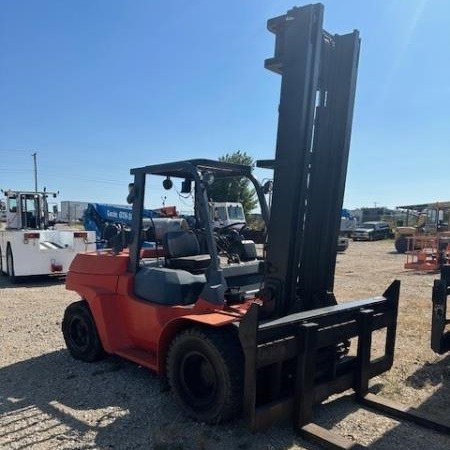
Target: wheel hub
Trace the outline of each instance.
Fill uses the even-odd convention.
[[[180,379],[183,390],[191,403],[198,407],[207,407],[214,400],[217,389],[217,376],[213,366],[207,358],[201,352],[191,351],[185,355],[181,362],[180,372],[181,376]]]
[[[82,349],[86,348],[88,344],[88,329],[85,323],[80,318],[74,317],[70,325],[70,332],[73,343],[79,348]]]

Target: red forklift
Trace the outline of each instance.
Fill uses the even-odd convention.
[[[187,415],[202,422],[215,423],[231,419],[242,413],[252,430],[261,429],[282,418],[291,417],[295,426],[304,436],[331,448],[354,448],[352,443],[313,423],[312,407],[336,393],[353,388],[360,403],[446,432],[450,431],[449,425],[430,420],[369,392],[369,379],[390,369],[393,363],[400,282],[395,280],[382,296],[338,304],[333,293],[336,252],[349,149],[360,40],[358,31],[343,35],[332,35],[322,29],[323,5],[317,4],[293,9],[268,21],[268,28],[276,37],[274,57],[266,60],[264,67],[282,76],[276,153],[274,161],[263,161],[258,165],[274,167],[272,203],[270,217],[264,194],[250,167],[223,162],[195,159],[131,169],[134,180],[127,199],[132,205],[132,226],[111,239],[112,249],[78,255],[72,264],[66,282],[67,288],[77,292],[83,299],[67,307],[62,326],[67,348],[75,358],[90,362],[109,354],[116,354],[154,371],[167,381],[177,402]],[[208,208],[208,186],[222,177],[248,178],[255,188],[267,231],[263,258],[257,255],[254,243],[236,234],[218,236],[212,225]],[[161,177],[166,189],[181,181],[181,192],[192,192],[195,199],[195,223],[155,235],[155,226],[143,220],[145,186],[149,177]],[[385,329],[386,333],[385,354],[377,359],[371,358],[371,340],[373,331]],[[143,243],[157,240],[153,253],[142,252]],[[349,355],[349,341],[352,337],[358,341],[356,356]],[[230,246],[218,244],[228,238]]]

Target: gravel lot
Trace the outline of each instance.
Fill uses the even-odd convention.
[[[0,449],[142,449],[169,450],[244,449],[318,449],[297,436],[288,423],[274,426],[270,430],[253,435],[246,430],[242,421],[214,427],[192,422],[181,413],[168,392],[161,392],[157,377],[148,371],[113,356],[99,363],[87,364],[73,360],[65,349],[60,329],[63,312],[68,304],[78,299],[76,293],[65,291],[63,281],[47,280],[29,280],[26,284],[12,286],[4,278],[0,280]],[[380,295],[394,277],[402,280],[400,312],[395,366],[389,373],[372,380],[372,390],[448,420],[450,408],[450,356],[438,357],[429,349],[432,283],[436,275],[405,272],[403,268],[404,256],[392,253],[392,241],[352,242],[347,252],[338,256],[335,293],[340,301]],[[409,424],[395,421],[359,408],[345,393],[316,409],[316,417],[319,424],[375,449],[421,449],[450,450],[450,437]]]

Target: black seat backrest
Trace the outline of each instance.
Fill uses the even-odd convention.
[[[166,253],[166,258],[177,258],[189,256],[200,255],[200,248],[198,240],[196,236],[193,232],[187,231],[170,231],[165,234],[164,239],[164,245]]]

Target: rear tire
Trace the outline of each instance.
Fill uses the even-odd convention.
[[[172,343],[168,353],[167,362],[167,377],[174,396],[186,414],[195,420],[213,424],[229,420],[236,416],[242,409],[244,371],[244,359],[238,336],[230,330],[201,328],[195,327],[186,330],[177,336]]]
[[[395,241],[395,248],[397,251],[397,252],[402,254],[406,253],[408,245],[408,242],[407,237],[402,235],[403,236],[399,236]]]
[[[15,275],[14,266],[14,260],[11,248],[9,244],[7,245],[6,256],[6,264],[7,274],[9,278],[9,281],[14,284],[17,283],[18,279]]]
[[[76,359],[88,362],[93,362],[101,359],[106,355],[99,338],[96,326],[88,304],[85,299],[71,304],[66,308],[62,324],[62,330],[65,342],[68,349],[72,356]]]

